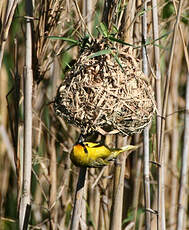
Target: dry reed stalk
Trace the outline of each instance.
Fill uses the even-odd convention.
[[[91,33],[92,33],[93,25],[93,23],[92,18],[95,11],[95,7],[97,0],[93,1],[95,0],[83,0],[83,6],[82,13],[83,17],[86,22],[88,29],[90,32]]]
[[[96,228],[94,229],[98,229],[99,224],[102,223],[105,229],[109,229],[110,220],[109,216],[110,210],[109,212],[109,208],[111,205],[111,200],[108,200],[108,197],[111,196],[112,192],[112,188],[110,179],[107,178],[110,177],[111,177],[111,170],[110,172],[111,167],[104,167],[100,172],[96,180],[92,186],[92,189],[96,188],[94,195],[95,193],[94,202],[95,202],[94,205],[95,210],[96,210],[94,214],[94,224]],[[112,146],[112,136],[108,135],[106,138],[105,142],[107,146]],[[100,213],[102,213],[102,217],[101,215]],[[111,140],[111,144],[110,142]]]
[[[41,189],[43,189],[40,183],[37,183],[36,188],[35,197],[34,195],[33,203],[36,204],[42,204],[43,198],[42,194]],[[42,213],[39,209],[37,205],[35,205],[37,206],[33,205],[32,209],[34,217],[34,219],[36,222],[37,223],[43,222],[42,221]],[[34,171],[33,169],[32,171]],[[34,174],[35,176],[35,173]]]
[[[100,208],[101,196],[100,191],[98,186],[96,186],[94,192],[94,202],[95,200],[94,205],[94,213],[93,222],[96,229],[98,229],[99,222]]]
[[[182,6],[183,0],[179,1],[178,12],[176,17],[176,21],[174,26],[172,42],[171,43],[171,51],[169,60],[169,64],[167,74],[165,85],[164,95],[163,99],[162,116],[164,118],[165,118],[166,114],[168,98],[170,81],[171,77],[172,68],[174,52],[175,48],[176,34],[177,36],[178,26],[179,22],[181,13]],[[159,214],[158,225],[158,229],[161,228],[159,229],[166,230],[165,211],[164,203],[165,205],[164,188],[164,170],[161,166],[159,173],[158,188],[159,186],[159,203],[158,210]],[[160,146],[159,153],[159,162],[162,166],[163,152],[163,147],[165,127],[165,120],[166,119],[162,119],[161,126]]]
[[[128,43],[133,44],[133,39],[134,35],[133,33],[135,16],[136,13],[137,1],[133,0],[135,1],[129,1],[127,7],[126,12],[127,12],[124,20],[125,20],[123,31],[123,40]],[[134,223],[133,227],[135,227],[137,214],[138,206],[138,198],[137,200],[139,194],[140,184],[138,178],[139,180],[139,174],[135,175],[138,176],[135,181],[134,188],[133,198],[132,202],[132,206],[134,210],[134,216],[133,221],[134,219]],[[141,160],[137,159],[137,164],[138,174],[141,167]],[[126,3],[126,1],[123,1],[123,7]],[[120,17],[120,22],[122,19],[122,14]],[[126,215],[126,210],[124,210],[123,211]],[[127,194],[125,194],[125,197],[127,197]],[[128,202],[128,199],[126,199],[126,202]],[[126,205],[124,205],[124,208],[126,208]],[[130,226],[128,224],[126,228]],[[126,139],[123,141],[126,142]],[[125,191],[126,193],[126,190]]]
[[[178,26],[179,26],[179,30],[183,45],[185,57],[187,68],[189,72],[189,56],[187,51],[187,47],[186,43],[187,43],[188,38],[187,34],[186,36],[184,36],[183,29],[181,25],[181,23],[179,23]],[[175,0],[173,0],[173,3],[176,14],[177,12],[177,10]],[[188,6],[186,3],[187,2],[183,2],[186,4],[184,6],[186,9]]]
[[[91,215],[92,221],[95,227],[99,226],[98,225],[98,221],[99,209],[100,201],[99,196],[100,196],[98,187],[96,187],[92,188],[92,184],[94,183],[94,175],[96,174],[96,170],[91,168],[91,169],[88,170],[88,179],[89,185],[88,189],[89,203],[88,201],[89,208]],[[92,16],[94,12],[94,8],[96,4],[96,1],[88,0],[83,0],[83,4],[82,15],[84,19],[86,26],[83,25],[85,33],[87,32],[86,27],[90,33],[91,35],[92,31]],[[89,229],[93,229],[93,226],[89,226]],[[86,211],[86,205],[85,207],[85,213]],[[85,200],[84,202],[86,202]],[[95,199],[96,198],[98,199]]]
[[[150,178],[149,171],[150,173],[149,158],[149,127],[146,127],[143,133],[144,137],[143,143],[144,147],[144,192],[145,210],[146,208],[145,215],[145,229],[150,230],[151,228],[151,213],[147,210],[150,210],[151,206],[150,195]],[[142,18],[142,34],[144,42],[146,41],[147,37],[147,1],[143,1],[144,7],[144,12]],[[143,46],[142,49],[143,67],[143,71],[146,76],[148,76],[148,63],[147,59],[146,46]]]
[[[58,229],[57,228],[57,217],[58,213],[57,196],[57,170],[56,153],[55,144],[56,140],[54,136],[50,136],[47,141],[49,160],[50,160],[49,167],[49,181],[50,185],[49,196],[49,204],[50,222],[50,226],[52,230]],[[50,94],[50,98],[54,98],[56,91],[57,83],[59,74],[60,74],[59,64],[56,57],[55,59],[54,57],[54,61],[51,66],[51,76],[52,86]],[[56,131],[54,127],[53,126],[53,117],[50,121],[50,131],[51,133],[55,133]]]
[[[48,137],[57,140],[55,145],[57,152],[57,167],[57,190],[61,189],[60,193],[62,197],[61,201],[57,198],[56,203],[58,211],[58,217],[57,222],[59,229],[69,229],[69,217],[71,209],[71,202],[73,199],[73,188],[76,181],[75,173],[76,169],[72,167],[70,161],[66,155],[70,152],[73,144],[73,140],[78,134],[76,130],[71,133],[70,127],[64,122],[64,124],[54,120],[50,106],[45,106],[45,112],[40,112],[43,104],[45,104],[49,96],[49,92],[54,91],[55,85],[51,85],[52,79],[47,73],[43,82],[41,81],[36,91],[36,97],[34,100],[34,113],[36,113],[36,121],[34,128],[37,132],[33,132],[34,146],[33,144],[34,158],[35,161],[39,156],[40,163],[34,166],[33,170],[35,170],[34,177],[34,186],[32,189],[34,200],[32,203],[32,228],[40,228],[47,229],[49,226],[49,218],[43,219],[47,214],[47,212],[49,201],[48,191],[50,182],[48,171],[50,162],[45,151],[51,149],[45,146]],[[101,178],[97,180],[95,174],[95,189],[101,190],[98,196],[95,191],[92,198],[94,205],[96,199],[100,199],[100,201],[96,202],[96,206],[100,205],[99,220],[97,214],[98,207],[94,207],[92,211],[93,216],[98,219],[98,229],[109,229],[110,211],[112,191],[112,172],[111,167],[105,167],[104,172]],[[179,116],[176,115],[176,112],[172,106],[173,102],[172,93],[174,91],[170,83],[170,91],[168,101],[171,108],[167,108],[167,114],[174,113],[174,115],[170,115],[166,122],[164,149],[165,165],[165,185],[171,185],[170,176],[177,178],[174,167],[171,171],[171,164],[169,164],[167,168],[167,162],[174,159],[172,156],[168,156],[170,145],[174,147],[177,143],[173,143],[174,137],[174,132],[171,122],[175,124],[178,116],[178,131],[182,128],[182,113],[179,112]],[[1,165],[5,163],[7,167],[0,167],[1,171],[0,176],[7,180],[7,182],[3,181],[1,189],[5,194],[2,205],[1,214],[7,215],[7,206],[14,200],[15,188],[16,186],[11,184],[12,176],[10,162],[7,157],[0,154],[0,159]],[[73,1],[64,0],[66,13],[64,19],[53,35],[61,34],[62,36],[69,37],[76,34],[78,29],[82,23],[76,16],[74,9],[72,10]],[[144,221],[143,214],[140,214],[144,191],[140,188],[141,183],[140,176],[134,187],[133,194],[133,206],[135,206],[135,219],[137,215],[136,227],[139,229],[144,229]],[[179,32],[178,36],[181,36],[184,47],[185,58],[179,68],[178,63],[174,55],[175,65],[172,71],[171,77],[174,77],[173,73],[177,67],[180,72],[182,66],[182,73],[186,71],[187,57],[187,44],[188,37],[184,31],[189,29],[187,28],[182,21],[179,26]],[[137,1],[138,5],[137,8],[134,33],[134,38],[135,44],[139,45],[141,31],[139,27],[139,17],[138,13],[143,13],[143,4],[139,1]],[[152,208],[156,210],[156,205],[157,193],[155,190],[156,184],[154,179],[156,175],[155,166],[152,166],[150,178],[151,180],[151,191],[153,191],[151,198],[152,204]],[[172,211],[171,203],[169,198],[175,191],[169,194],[166,190],[170,187],[165,187],[166,202],[165,205],[167,216],[167,221],[169,221],[169,211]],[[160,34],[164,33],[166,24],[172,25],[175,19],[175,13],[168,19],[163,20],[163,23],[159,25],[160,30]],[[168,51],[160,46],[161,52],[162,74],[166,69],[166,63]],[[138,159],[132,159],[133,170],[136,170],[136,175],[141,176],[140,170],[141,166],[141,159],[139,155]],[[160,40],[160,45],[164,46],[168,46],[173,33],[170,33],[168,37]],[[178,84],[182,91],[183,92],[185,78],[181,73]],[[183,95],[179,94],[178,103],[179,108],[183,108],[185,100],[183,99]],[[125,189],[127,209],[131,210],[129,205],[130,193]],[[68,43],[59,41],[62,46],[56,44],[57,50],[68,47]],[[156,229],[156,217],[153,213],[152,218],[151,229]],[[161,2],[159,3],[157,8],[161,19],[162,8],[166,5]],[[20,144],[22,141],[22,127],[19,127],[19,132],[18,137]],[[47,68],[46,63],[54,58],[50,58],[44,62],[41,58],[44,70]],[[21,157],[20,161],[22,162],[22,144],[18,147]],[[19,35],[18,37],[20,44],[19,50],[22,52],[23,47]],[[10,38],[7,42],[8,47],[11,47],[12,38],[9,35]],[[187,1],[184,1],[183,16],[187,7]],[[50,126],[56,130],[50,133],[48,122],[50,120]],[[97,10],[97,14],[102,12],[99,9],[100,1],[98,1]],[[86,224],[80,221],[80,227],[86,228]],[[70,57],[77,57],[77,51],[73,56],[73,53],[69,52]],[[22,66],[22,58],[18,57],[19,66]],[[139,49],[134,49],[138,56],[140,55]],[[156,161],[155,153],[152,157],[151,161]],[[69,22],[67,20],[71,15],[75,15]],[[149,52],[149,62],[151,62],[151,49]],[[3,86],[1,81],[0,88],[1,88],[0,92],[2,94]],[[172,29],[170,25],[165,29],[169,31]],[[124,209],[124,213],[133,215],[125,209]],[[157,49],[158,40],[154,42]],[[10,127],[10,121],[9,123],[3,127]],[[48,48],[51,49],[51,42],[50,40]],[[149,23],[147,28],[151,29],[151,24]],[[159,62],[155,62],[155,73],[156,71],[156,66]],[[138,223],[138,216],[141,216],[139,224]],[[81,0],[78,4],[81,10]],[[5,106],[0,106],[3,111],[4,111]],[[183,220],[185,226],[188,220]],[[60,60],[66,61],[63,56]],[[35,25],[39,20],[34,20]],[[10,103],[15,101],[10,98]],[[123,19],[124,15],[118,17]],[[67,23],[65,27],[64,23],[65,21],[69,23]],[[75,25],[74,32],[72,32],[73,27]],[[152,137],[154,134],[154,130],[152,130]],[[132,177],[135,178],[134,173],[132,173]],[[127,222],[126,228],[130,226]],[[121,2],[129,3],[126,0]],[[43,59],[46,55],[41,55]],[[37,181],[37,186],[35,186],[35,181]],[[11,199],[7,197],[11,194]],[[47,120],[47,124],[45,127],[44,125]],[[0,6],[3,1],[0,0]],[[177,56],[181,56],[179,52]],[[84,218],[86,216],[83,211]],[[14,215],[10,218],[14,219]],[[21,166],[20,171],[23,170]],[[174,224],[172,228],[176,227]],[[148,12],[151,10],[149,7]],[[174,48],[177,50],[180,48]],[[9,58],[9,52],[7,57]],[[157,119],[160,119],[160,115]],[[35,172],[37,175],[35,178]],[[85,201],[83,203],[85,207]],[[96,222],[94,218],[94,223]],[[49,49],[47,55],[48,56]]]
[[[1,69],[0,70],[1,82],[0,99],[0,131],[1,129],[0,134],[1,135],[0,142],[0,153],[2,153],[1,156],[3,157],[4,154],[7,149],[8,155],[10,154],[10,156],[13,154],[12,158],[14,159],[14,152],[11,153],[12,144],[8,145],[9,138],[8,136],[4,139],[2,134],[4,133],[5,134],[4,138],[7,134],[5,128],[7,125],[8,118],[7,120],[8,113],[6,103],[6,96],[8,89],[8,74],[4,65],[3,65]],[[10,145],[10,149],[8,149],[9,147]],[[6,140],[7,139],[7,142]]]
[[[99,175],[97,179],[95,176],[99,171],[96,169],[91,169],[93,168],[89,169],[89,176],[88,180],[89,184],[88,189],[89,197],[89,201],[88,203],[91,217],[89,218],[91,219],[90,221],[94,224],[90,226],[89,225],[89,229],[97,229],[99,219],[100,203],[100,193],[98,185],[99,179],[100,181]],[[104,169],[103,167],[102,171]]]
[[[12,21],[16,7],[18,3],[18,0],[11,0],[7,2],[6,13],[5,12],[4,17],[2,23],[0,38],[0,70],[1,68],[2,62],[4,53],[5,45],[8,38],[8,35],[9,31]]]
[[[117,229],[121,229],[122,225],[123,205],[124,185],[125,175],[126,159],[126,155],[124,154],[119,157],[119,160],[116,160],[114,175],[114,179],[113,194],[111,212],[110,228],[108,228],[112,230]],[[129,1],[127,7],[127,11],[126,16],[124,20],[123,39],[126,42],[132,43],[133,41],[133,23],[130,23],[133,21],[135,10],[135,6],[136,2],[134,1]],[[123,142],[125,144],[127,143],[127,139],[125,136],[122,141],[120,137],[119,141]],[[125,3],[124,1],[123,4]],[[123,16],[122,14],[121,17]]]
[[[82,209],[83,194],[84,190],[85,182],[86,170],[88,170],[84,167],[85,168],[80,168],[80,170],[78,178],[77,186],[75,196],[73,211],[72,216],[71,222],[71,226],[70,229],[73,230],[78,230],[80,220]]]
[[[3,203],[5,203],[6,197],[6,195],[8,191],[9,184],[7,182],[9,181],[11,169],[11,165],[9,160],[5,156],[4,154],[4,157],[1,157],[1,161],[2,159],[0,166],[1,166],[0,177],[1,181],[1,185],[0,194],[1,194],[0,199],[0,203],[2,207]],[[5,210],[1,208],[1,217],[5,216]],[[0,227],[1,229],[1,222],[1,218],[0,221]]]
[[[66,9],[65,11],[66,6],[64,0],[50,0],[42,1],[42,0],[37,2],[34,12],[34,17],[39,19],[34,21],[34,31],[33,35],[34,39],[34,44],[35,48],[33,53],[34,59],[33,61],[35,81],[39,82],[45,78],[49,78],[49,71],[54,59],[58,52],[61,53],[61,46],[63,42],[60,40],[53,40],[48,37],[59,34],[58,35],[62,32],[62,28],[65,26],[66,22],[64,19],[68,17],[69,21],[70,16],[66,15]]]
[[[171,166],[170,161],[171,143],[169,134],[167,134],[166,136],[165,134],[164,149],[164,153],[165,171],[165,210],[169,210],[169,206],[171,201],[171,191],[170,189],[172,176],[173,177],[177,178],[177,193],[178,191],[178,178],[173,172],[172,173],[170,168]],[[167,222],[167,226],[169,226],[168,224],[168,220]],[[166,214],[166,218],[168,215],[169,214]],[[171,107],[172,109],[172,105],[171,103]],[[157,206],[157,203],[156,204]]]
[[[138,210],[138,206],[140,198],[140,189],[142,178],[141,176],[142,160],[143,149],[141,147],[138,152],[138,154],[135,154],[134,157],[133,161],[135,165],[135,167],[133,171],[133,176],[134,180],[133,184],[133,191],[132,204],[132,208],[134,212],[133,216],[134,227],[136,226],[137,214]],[[135,135],[134,140],[134,141],[136,144],[139,143],[139,135]]]
[[[22,229],[26,226],[27,229],[27,227],[30,214],[26,212],[29,211],[31,196],[30,198],[31,179],[32,157],[32,89],[33,83],[32,60],[32,22],[30,17],[32,17],[32,3],[30,0],[26,0],[26,16],[29,18],[26,18],[26,60],[24,71],[24,149],[23,172],[23,184],[21,200],[19,214],[19,228]]]
[[[17,189],[18,193],[17,198],[17,207],[19,206],[20,198],[19,193],[20,195],[21,188],[21,184],[20,163],[20,159],[18,146],[19,128],[19,123],[20,117],[19,119],[19,114],[20,94],[20,77],[18,73],[18,53],[17,42],[15,38],[14,41],[14,72],[12,75],[13,85],[11,89],[6,96],[7,102],[5,105],[7,104],[7,109],[6,107],[5,112],[8,108],[8,114],[9,122],[11,133],[13,147],[14,159],[14,163],[16,167],[17,181]]]
[[[145,221],[145,215],[146,214],[142,213],[139,218],[138,225],[138,229],[145,229],[144,223]],[[141,199],[142,206],[144,206],[144,195]]]
[[[0,124],[0,135],[2,142],[0,146],[4,148],[1,149],[4,149],[4,151],[0,153],[2,153],[2,157],[3,157],[5,149],[7,152],[8,158],[10,162],[11,166],[15,173],[16,171],[16,169],[14,159],[14,150],[12,144],[10,140],[7,132],[5,128],[4,124]]]
[[[21,88],[21,82],[20,76],[18,70],[18,48],[17,39],[14,39],[14,87],[14,99],[15,97],[14,109],[15,113],[14,118],[14,130],[13,132],[11,128],[13,141],[14,151],[14,158],[16,167],[17,179],[17,192],[18,190],[17,197],[17,211],[20,204],[20,200],[22,191],[22,186],[23,176],[22,172],[20,168],[21,163],[20,160],[20,155],[21,149],[19,149],[19,142],[22,142],[23,140],[23,135],[20,135],[21,132],[23,134],[20,122],[19,111],[20,104],[21,98],[21,92],[20,94]],[[14,131],[14,135],[13,137],[13,133]],[[24,108],[22,107],[21,107],[22,109]],[[20,137],[20,141],[19,139]]]
[[[86,177],[86,183],[85,181],[86,185],[84,187],[83,196],[82,205],[82,209],[80,221],[80,226],[81,230],[86,230],[88,229],[87,222],[87,208],[88,192],[88,172],[87,170]],[[95,212],[95,209],[94,210]]]
[[[62,194],[62,198],[61,196],[62,203],[65,207],[65,209],[69,206],[71,202],[74,198],[72,196],[69,191],[70,190],[69,186],[71,175],[71,169],[70,171],[71,165],[71,160],[67,157],[64,162],[64,170],[62,174],[63,176],[63,184],[64,188]],[[61,217],[60,226],[63,230],[64,229],[68,228],[68,226],[66,226],[66,215],[64,215]],[[68,133],[69,132],[70,137],[75,137],[76,135],[76,130],[72,127],[67,127],[67,128],[66,132]],[[67,151],[70,152],[73,145],[73,140],[72,138],[68,138],[68,146],[71,148]],[[76,183],[73,183],[73,187],[75,185],[76,187]],[[75,179],[75,174],[74,177]]]
[[[104,226],[105,226],[104,229],[109,229],[110,227],[110,211],[109,202],[112,202],[112,198],[111,201],[109,200],[107,195],[103,195],[102,198],[102,203],[101,201],[102,205],[103,214]],[[112,194],[112,188],[109,193],[111,192]],[[110,187],[113,188],[113,187],[114,186]]]
[[[152,14],[153,22],[152,20],[153,26],[153,39],[158,41],[156,41],[156,44],[158,45],[154,45],[154,52],[155,70],[156,79],[155,82],[155,95],[157,108],[157,112],[158,116],[156,116],[156,143],[157,155],[156,159],[159,159],[159,154],[160,144],[161,126],[161,117],[160,117],[162,109],[161,96],[161,81],[160,62],[160,57],[159,44],[159,40],[156,40],[159,38],[159,30],[158,13],[158,9],[157,0],[152,0]],[[157,208],[159,212],[159,202],[157,198]],[[158,226],[159,220],[158,221],[159,215],[157,215],[157,228],[158,230]],[[159,172],[160,168],[159,170],[158,168],[158,174]]]
[[[49,170],[49,180],[50,184],[49,199],[49,205],[50,221],[50,225],[52,230],[58,229],[57,228],[57,175],[56,158],[55,141],[54,137],[47,141],[49,142],[47,143],[48,147],[49,157],[50,161]]]
[[[184,134],[184,140],[182,154],[182,162],[181,171],[180,182],[179,193],[179,197],[178,204],[179,202],[177,221],[177,230],[179,230],[183,229],[184,225],[184,221],[186,220],[186,207],[187,209],[186,203],[187,205],[186,201],[188,200],[187,195],[188,175],[188,164],[189,144],[189,113],[188,115],[189,107],[189,72],[186,77],[187,78],[186,87],[186,111],[185,115]]]
[[[111,171],[111,167],[104,167],[100,173],[99,176],[101,177],[97,180],[99,180],[100,188],[99,186],[101,192],[100,195],[100,200],[99,219],[99,223],[100,229],[109,229],[110,223],[110,209],[112,200],[107,197],[112,197],[112,192],[113,188],[112,181],[109,177],[111,177],[112,172]],[[113,135],[107,135],[105,139],[105,144],[111,148],[115,147],[114,146],[115,139]]]
[[[132,44],[133,42],[133,29],[134,23],[133,19],[134,20],[136,4],[136,0],[132,0],[134,1],[128,1],[126,17],[125,18],[125,22],[123,34],[123,39],[124,41]],[[124,3],[126,3],[125,0]]]
[[[104,211],[102,207],[103,205],[102,201],[100,204],[101,204],[99,216],[99,222],[98,229],[101,230],[108,229],[106,225],[105,218],[106,213]]]
[[[79,19],[80,21],[81,19],[82,24],[84,27],[85,32],[89,33],[90,37],[93,38],[93,36],[90,30],[92,28],[89,29],[87,25],[87,24],[82,16],[78,3],[76,0],[73,0],[74,4],[75,4],[76,12],[78,13]],[[92,6],[91,4],[90,6]],[[88,13],[90,13],[89,11]],[[89,17],[89,14],[88,15]]]
[[[9,183],[8,182],[10,178],[11,168],[11,163],[8,157],[4,153],[0,155],[0,178],[1,182],[0,193],[0,210],[1,214],[0,221],[0,228],[3,229],[3,217],[5,217],[6,213],[5,209],[3,209],[3,205],[6,201],[6,196],[8,192],[9,187]],[[2,124],[0,127],[0,132],[2,140],[3,142],[2,129]]]
[[[99,218],[100,200],[100,191],[98,185],[98,183],[101,178],[96,178],[95,174],[96,175],[101,175],[103,174],[99,174],[99,170],[95,169],[90,169],[89,174],[90,174],[88,179],[89,185],[88,189],[89,191],[89,204],[88,202],[91,218],[91,220],[93,224],[93,226],[89,226],[89,229],[97,229],[98,225]],[[104,169],[103,167],[102,171]]]
[[[134,222],[130,222],[124,229],[125,230],[132,230],[133,229],[135,225]]]
[[[123,202],[124,183],[125,169],[125,163],[127,155],[125,154],[121,154],[123,155],[120,155],[119,159],[117,159],[115,163],[114,176],[113,197],[112,200],[111,216],[110,223],[110,230],[120,230],[122,225],[122,220]],[[124,141],[123,146],[126,145],[126,138],[124,138],[123,143]]]
[[[1,23],[2,23],[6,13],[7,1],[8,0],[2,0],[0,3],[0,19]]]
[[[135,222],[134,228],[136,228],[136,224],[138,212],[138,207],[140,204],[141,195],[142,193],[141,188],[142,176],[141,172],[142,168],[142,164],[143,148],[140,148],[137,155],[136,153],[134,156],[133,163],[134,167],[133,168],[132,178],[134,178],[133,187],[132,207],[134,214],[133,213],[133,218],[134,224]],[[141,24],[140,17],[138,17],[138,13],[141,8],[142,4],[142,2],[141,1],[137,1],[136,4],[136,9],[135,16],[133,20],[133,24],[135,21],[134,28],[134,42],[139,45],[141,44],[137,43],[141,40],[141,29],[142,25]],[[140,140],[140,135],[136,134],[134,137],[134,143],[138,144]],[[142,226],[142,224],[143,218],[141,218],[141,214],[138,219],[142,220],[140,222]],[[133,51],[135,54],[134,50]]]
[[[144,131],[144,185],[145,209],[145,229],[151,229],[151,212],[149,211],[151,207],[150,194],[150,176],[149,171],[150,173],[149,164],[149,127],[146,127]]]
[[[88,169],[84,168],[80,168],[79,177],[78,179],[76,193],[75,197],[73,210],[71,224],[71,229],[77,229],[79,226],[79,221],[80,223],[81,229],[85,228],[86,220],[87,214],[86,216],[86,211],[87,191],[87,183],[89,175],[90,174],[85,175],[87,171],[86,170]],[[77,2],[78,1],[73,0],[76,10],[77,14],[78,14],[84,28],[84,31],[89,33],[91,37],[93,37],[91,33],[92,28],[91,25],[92,4],[92,1],[83,1],[83,10],[82,15]],[[90,207],[92,206],[94,197],[90,196],[93,199],[90,199],[89,206]],[[95,170],[94,169],[90,169],[92,174],[94,174]],[[84,20],[86,17],[86,23],[85,20]],[[92,177],[89,179],[92,180]],[[81,187],[81,188],[78,187],[82,186]]]
[[[102,23],[104,23],[107,27],[109,29],[111,28],[113,20],[114,15],[115,16],[113,12],[114,12],[115,8],[116,4],[117,6],[118,0],[105,0],[104,3],[104,5],[102,17]]]
[[[156,118],[156,124],[157,122],[156,129],[157,140],[156,142],[157,144],[156,149],[157,147],[157,152],[159,152],[160,137],[161,121],[161,117],[159,116],[161,113],[162,108],[161,103],[161,81],[160,62],[160,55],[159,44],[159,40],[157,40],[159,37],[159,30],[158,13],[158,9],[157,0],[152,0],[152,10],[153,22],[152,20],[153,26],[153,39],[156,40],[154,47],[154,52],[155,70],[156,79],[155,84],[155,94],[156,100],[157,112],[158,116]]]
[[[22,193],[23,177],[23,164],[24,148],[24,125],[19,125],[18,134],[18,141],[17,152],[18,150],[17,157],[17,175],[17,210],[19,213],[19,208],[21,200]]]
[[[188,99],[189,91],[189,74],[188,74],[187,73],[186,80],[186,106],[185,104],[186,111],[185,115],[184,134],[184,140],[182,154],[182,163],[180,181],[179,194],[179,198],[178,200],[179,204],[177,216],[177,229],[185,229],[187,225],[186,216],[187,215],[186,212],[185,205],[188,201],[188,197],[186,193],[186,187],[188,183],[187,173],[188,171],[188,167],[189,167],[187,163],[188,155],[188,122],[189,118],[188,115],[189,103]],[[179,30],[181,35],[181,39],[182,39],[185,57],[187,68],[187,72],[189,73],[189,57],[188,52],[186,52],[186,47],[185,40],[187,44],[189,42],[188,37],[188,30],[185,31],[185,37],[184,37],[182,29],[180,23],[179,26]],[[175,3],[174,1],[174,5],[175,7]]]
[[[179,174],[178,173],[178,168],[177,164],[179,159],[178,156],[179,138],[178,121],[179,121],[178,117],[178,113],[176,113],[171,116],[172,123],[171,126],[166,125],[168,126],[166,127],[172,127],[173,129],[171,133],[171,139],[172,137],[171,146],[171,162],[172,178],[170,186],[172,187],[170,189],[171,193],[170,197],[169,218],[169,225],[171,230],[175,229],[177,211],[178,193],[178,189],[179,183],[178,179],[175,175]],[[180,52],[175,53],[174,58],[174,64],[172,68],[172,79],[170,87],[170,93],[172,97],[171,101],[169,99],[169,103],[172,101],[172,111],[167,113],[170,114],[174,112],[174,111],[178,111],[178,98],[179,98],[177,85],[178,86],[179,85],[180,69],[179,67],[182,65],[183,49],[182,43],[180,38],[178,35],[176,39],[175,50],[179,50]]]

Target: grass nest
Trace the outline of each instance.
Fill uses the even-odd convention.
[[[66,76],[63,82],[58,88],[56,97],[54,103],[54,108],[57,115],[63,117],[70,123],[75,125],[80,128],[83,133],[86,134],[92,131],[97,131],[102,134],[115,133],[119,133],[123,135],[129,135],[140,132],[149,124],[156,109],[154,95],[153,91],[148,79],[140,69],[139,61],[134,58],[129,52],[129,49],[124,47],[115,47],[106,41],[103,40],[99,41],[95,41],[87,48],[82,52],[74,66],[71,69]]]

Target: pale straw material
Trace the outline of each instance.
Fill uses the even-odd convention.
[[[129,53],[129,49],[124,47],[119,48],[111,46],[111,44],[107,42],[101,41],[100,42],[94,41],[93,44],[82,53],[75,64],[67,75],[64,81],[58,89],[56,98],[55,99],[54,108],[57,114],[58,115],[64,118],[70,123],[75,125],[81,128],[82,132],[87,133],[96,130],[103,134],[112,133],[119,133],[123,135],[129,135],[140,132],[149,124],[156,109],[154,95],[152,88],[147,78],[140,69],[138,60],[137,60]],[[100,50],[110,49],[112,49],[105,54],[91,58],[89,57]]]

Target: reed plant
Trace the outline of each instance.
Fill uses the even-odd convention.
[[[77,0],[40,0],[36,1],[28,0],[0,0],[0,163],[0,229],[6,230],[13,229],[87,229],[91,230],[148,229],[158,230],[189,229],[188,190],[188,129],[189,51],[189,1],[181,1],[154,0],[149,1],[131,0]],[[69,156],[73,146],[80,134],[80,130],[63,119],[57,116],[53,108],[53,103],[58,87],[79,56],[87,34],[90,39],[105,36],[107,30],[110,38],[131,50],[133,56],[141,61],[141,69],[148,78],[153,88],[156,101],[156,113],[151,123],[142,133],[124,137],[118,134],[114,135],[96,136],[96,138],[104,138],[105,143],[111,147],[118,147],[129,143],[140,145],[139,149],[127,157],[123,154],[114,163],[100,169],[79,169],[71,163]]]

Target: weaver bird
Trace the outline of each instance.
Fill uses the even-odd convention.
[[[110,161],[115,159],[119,154],[125,151],[134,150],[138,148],[138,146],[128,145],[125,146],[119,149],[110,149],[106,146],[100,143],[87,142],[83,142],[80,138],[79,141],[75,144],[71,153],[70,157],[72,161],[76,166],[83,167],[102,167],[108,165]]]

